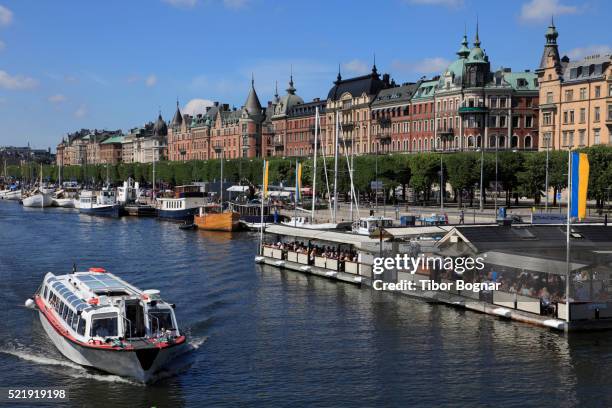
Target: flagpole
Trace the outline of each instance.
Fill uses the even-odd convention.
[[[315,110],[315,118],[314,141],[314,148],[313,163],[312,196],[311,222],[311,223],[315,223],[315,211],[316,189],[317,165],[317,145],[318,131],[319,111],[317,106]]]
[[[299,192],[299,188],[298,177],[299,177],[298,172],[299,172],[298,165],[298,161],[296,157],[295,176],[295,187],[294,208],[294,227],[298,226],[297,225],[297,209]]]
[[[565,290],[566,304],[566,320],[569,325],[570,318],[570,274],[571,270],[570,263],[570,244],[571,222],[571,216],[570,212],[572,203],[571,204],[572,188],[572,176],[571,178],[572,170],[572,160],[571,145],[568,151],[568,194],[567,205],[566,240],[566,286]]]
[[[267,164],[265,159],[263,160],[262,181],[262,191],[261,189],[262,195],[261,199],[260,220],[260,256],[264,255],[263,254],[263,234],[264,212],[264,208],[265,190],[265,186],[266,168]]]
[[[336,111],[336,125],[335,129],[334,150],[334,195],[333,200],[334,198],[333,207],[333,223],[336,223],[337,217],[337,199],[338,201],[337,193],[338,171],[338,149],[339,127],[339,111]]]

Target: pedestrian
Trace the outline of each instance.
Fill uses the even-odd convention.
[[[464,224],[464,211],[465,210],[461,209],[459,217],[459,224]]]

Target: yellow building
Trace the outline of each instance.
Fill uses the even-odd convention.
[[[612,55],[591,55],[579,61],[570,61],[568,57],[559,58],[557,40],[558,34],[552,21],[545,35],[546,42],[537,75],[539,80],[540,136],[539,150],[576,148],[601,144],[612,144]]]

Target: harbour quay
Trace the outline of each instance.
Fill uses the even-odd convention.
[[[424,301],[491,315],[559,331],[578,331],[612,329],[612,301],[609,295],[610,269],[612,262],[612,228],[600,223],[571,225],[571,238],[570,263],[566,262],[566,226],[561,224],[539,225],[520,224],[510,225],[484,224],[417,227],[394,227],[386,229],[377,237],[375,232],[369,236],[337,231],[316,231],[281,225],[268,226],[257,262],[275,267],[323,277],[360,286],[364,290],[377,290],[394,295],[415,297]],[[423,263],[417,270],[409,271],[392,267],[376,274],[375,260],[382,258],[388,259],[406,255],[415,258],[446,260],[483,259],[483,268],[459,272],[439,266],[443,262],[432,262],[433,268]],[[564,295],[569,287],[569,303]],[[568,285],[565,276],[570,276]]]

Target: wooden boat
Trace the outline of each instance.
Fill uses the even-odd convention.
[[[195,229],[198,227],[193,223],[189,223],[185,222],[184,224],[180,224],[179,227],[179,229],[184,230],[190,230]]]
[[[199,214],[194,217],[194,222],[197,227],[204,230],[225,231],[230,232],[239,229],[240,213],[229,210],[223,210],[219,205],[211,205],[204,207],[200,207]]]

